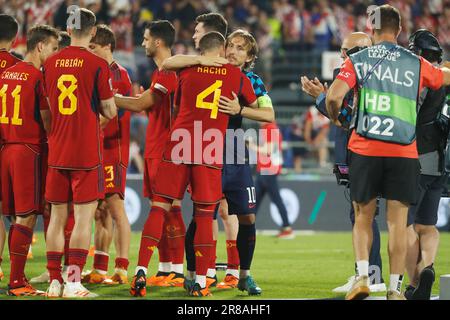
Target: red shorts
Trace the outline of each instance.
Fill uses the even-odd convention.
[[[105,195],[119,194],[119,195],[123,200],[124,198],[126,183],[126,176],[127,168],[123,164],[119,163],[112,164],[110,163],[104,162],[104,175]]]
[[[98,200],[104,198],[104,188],[103,167],[99,166],[98,168],[90,170],[78,170],[60,169],[49,167],[48,169],[45,198],[48,202],[58,204],[72,202],[75,204],[82,204]]]
[[[166,198],[182,200],[188,184],[191,186],[191,198],[194,203],[209,204],[218,203],[222,198],[222,170],[201,165],[177,164],[163,160],[158,167],[154,182],[153,193]]]
[[[8,216],[15,215],[19,216],[33,213],[42,214],[44,207],[44,190],[47,165],[47,150],[40,146],[23,144],[7,144],[2,147],[1,151],[2,165],[1,169],[2,187],[3,200],[2,204],[3,214]]]
[[[151,159],[153,158],[146,158],[145,161],[144,173],[143,182],[143,193],[144,197],[146,197],[152,200],[155,178],[158,167],[162,160],[157,158]]]

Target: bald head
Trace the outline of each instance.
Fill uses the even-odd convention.
[[[342,45],[342,49],[347,49],[347,50],[358,46],[359,47],[367,47],[372,46],[372,41],[370,37],[366,33],[360,32],[356,32],[349,34],[343,41]],[[342,58],[346,58],[346,55],[345,57]]]
[[[356,32],[349,34],[343,41],[342,47],[345,48],[349,49],[357,46],[362,47],[367,47],[372,45],[372,43],[371,39],[366,33],[360,32]]]

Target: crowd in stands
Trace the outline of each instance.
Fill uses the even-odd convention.
[[[144,52],[140,46],[144,27],[147,22],[158,19],[166,19],[172,21],[177,31],[177,38],[174,48],[174,54],[194,54],[192,37],[195,25],[195,17],[205,12],[221,12],[228,21],[230,30],[241,28],[251,31],[257,39],[260,50],[256,67],[256,72],[261,75],[270,90],[271,84],[271,67],[273,57],[290,50],[306,50],[315,52],[319,55],[324,51],[339,50],[341,41],[349,32],[366,30],[366,13],[369,6],[388,3],[398,8],[402,15],[402,33],[399,39],[401,44],[406,45],[410,34],[418,28],[425,28],[436,34],[443,47],[450,51],[450,0],[261,0],[73,0],[0,0],[0,11],[15,16],[20,25],[19,37],[15,50],[23,53],[27,29],[35,24],[44,23],[51,24],[62,30],[66,28],[69,6],[74,5],[88,8],[95,13],[100,23],[105,23],[111,26],[117,38],[115,58],[128,69],[135,84],[134,89],[137,93],[140,85],[148,89],[151,74],[154,67],[145,56]],[[138,115],[133,118],[132,127],[132,135],[135,147],[143,150],[144,144],[143,134],[146,124],[145,115]],[[291,132],[293,137],[299,134],[298,125],[294,123]],[[140,165],[132,165],[133,170],[139,171]]]

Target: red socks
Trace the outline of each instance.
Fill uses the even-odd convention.
[[[164,222],[164,217],[167,211],[157,206],[153,206],[150,212],[144,227],[142,234],[140,246],[138,262],[138,266],[141,266],[147,268],[151,258],[154,251],[158,245],[162,235],[162,231]]]
[[[116,258],[115,261],[115,268],[127,270],[129,265],[129,260],[124,258]]]
[[[107,272],[108,268],[109,259],[109,255],[104,253],[99,253],[101,252],[96,251],[94,257],[94,263],[93,265],[94,269],[102,271]]]
[[[194,219],[196,224],[196,230],[194,238],[195,264],[196,262],[196,275],[205,276],[207,273],[208,266],[210,265],[213,247],[213,229],[212,231],[213,216],[215,205],[200,205],[196,204],[195,213]]]
[[[69,260],[68,277],[69,281],[74,282],[80,282],[81,280],[81,274],[84,267],[86,263],[87,256],[89,251],[84,249],[69,248]]]
[[[217,240],[213,240],[213,245],[211,251],[211,258],[208,269],[216,269],[216,261],[217,257],[216,254]]]
[[[63,283],[63,280],[61,274],[61,262],[63,254],[63,252],[56,252],[48,251],[47,254],[47,268],[49,272],[50,280],[50,282],[56,279],[57,280],[61,283]]]
[[[171,232],[169,234],[169,246],[171,251],[172,263],[175,264],[184,264],[185,239],[186,229],[183,219],[180,206],[172,206],[168,216],[169,218],[169,224],[171,228]]]
[[[13,232],[10,235],[10,255],[11,265],[10,282],[9,284],[11,288],[16,288],[21,287],[25,285],[24,278],[25,278],[24,271],[27,258],[28,251],[32,241],[33,230],[25,226],[16,224],[15,223]]]
[[[166,214],[164,217],[163,228],[161,238],[158,245],[159,261],[159,262],[164,263],[169,263],[172,261],[170,249],[169,244],[169,235],[170,229],[168,216]]]
[[[226,240],[227,254],[227,268],[230,269],[238,270],[239,268],[239,253],[237,249],[237,241],[235,240]]]
[[[14,228],[14,224],[10,224],[8,235],[8,247],[10,253],[11,251],[11,244],[12,236]]]

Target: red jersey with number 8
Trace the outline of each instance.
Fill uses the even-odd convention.
[[[180,109],[171,131],[170,140],[164,154],[164,159],[182,163],[198,164],[221,168],[223,160],[223,150],[225,135],[228,124],[229,115],[219,112],[218,108],[220,95],[233,99],[232,91],[241,99],[241,105],[249,105],[255,102],[256,98],[253,88],[249,79],[244,75],[240,69],[230,64],[219,67],[194,66],[181,70],[179,77],[179,86],[176,94],[175,103]],[[185,133],[189,133],[190,151],[181,146],[186,146]]]
[[[69,46],[47,59],[44,65],[44,74],[45,88],[48,95],[52,117],[52,128],[48,138],[49,146],[49,167],[77,170],[89,170],[97,167],[102,164],[101,130],[99,120],[100,100],[105,100],[113,97],[112,87],[109,67],[106,61],[90,52],[86,48],[73,46]]]

